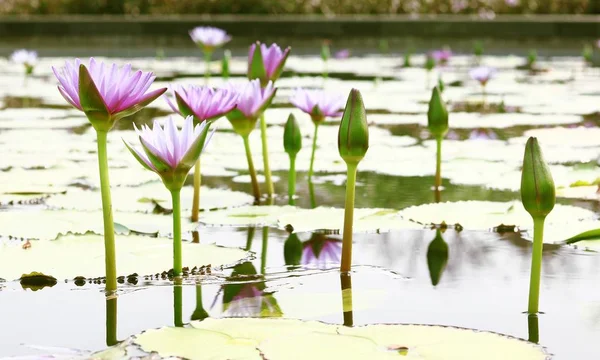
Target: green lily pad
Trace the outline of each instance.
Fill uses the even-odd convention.
[[[27,247],[22,246],[22,242],[16,241],[0,242],[0,262],[3,266],[0,272],[0,278],[11,280],[20,279],[23,275],[35,272],[58,279],[72,279],[79,276],[87,278],[103,277],[105,273],[104,254],[104,238],[99,235],[91,235],[67,235],[51,241],[30,241]],[[142,276],[159,273],[172,269],[172,239],[162,238],[156,238],[134,235],[124,236],[116,235],[117,267],[118,275],[125,276],[136,273]],[[226,248],[213,245],[183,242],[183,265],[189,267],[210,265],[214,267],[230,265],[248,257],[248,253],[240,249]],[[57,261],[57,259],[68,259],[68,261]]]
[[[3,225],[0,229],[0,237],[12,237],[26,239],[51,240],[55,239],[60,235],[69,234],[83,234],[89,232],[97,234],[104,234],[102,211],[92,211],[88,212],[65,210],[40,210],[36,211],[19,209],[11,211],[0,212],[0,221]],[[172,217],[168,215],[135,213],[115,212],[113,217],[116,224],[121,224],[116,229],[117,233],[129,233],[130,231],[148,234],[170,234],[172,230]],[[183,216],[182,221],[182,231],[192,231],[198,226]]]
[[[282,215],[278,219],[278,225],[280,228],[293,229],[293,232],[306,232],[318,230],[335,231],[342,231],[344,224],[344,209],[323,207],[319,207],[314,209],[299,209],[295,212]],[[391,230],[413,228],[417,227],[415,223],[407,221],[400,217],[397,210],[389,209],[371,209],[359,208],[354,210],[354,215],[353,232],[383,232]]]
[[[400,358],[430,360],[436,359],[453,360],[508,360],[545,360],[550,357],[542,347],[519,339],[499,334],[462,328],[430,325],[413,325],[397,324],[348,327],[318,322],[289,319],[255,319],[247,318],[213,319],[209,318],[200,322],[192,322],[192,328],[180,328],[166,327],[147,331],[135,337],[132,342],[146,352],[156,354],[161,358],[176,357],[191,359],[217,358],[222,359],[240,358],[249,359],[287,359],[294,358],[317,359],[396,359]],[[131,346],[127,342],[120,347]]]
[[[400,211],[400,215],[406,219],[425,225],[460,224],[462,228],[470,230],[486,230],[501,227],[513,226],[519,229],[531,229],[533,225],[532,217],[525,210],[520,201],[504,202],[474,201],[459,201],[455,202],[435,203],[410,207]],[[546,220],[546,225],[568,225],[585,220],[593,220],[597,217],[594,212],[579,207],[557,204]]]
[[[564,198],[577,199],[589,200],[600,201],[600,194],[598,191],[598,185],[587,185],[585,186],[565,187],[557,189],[556,196]]]
[[[232,226],[236,227],[253,226],[276,226],[278,219],[281,215],[298,211],[298,208],[291,206],[244,206],[236,208],[206,212],[201,214],[199,221],[204,224],[215,226]]]

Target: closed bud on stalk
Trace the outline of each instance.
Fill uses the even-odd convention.
[[[445,103],[442,98],[440,90],[438,87],[434,87],[431,98],[429,103],[428,116],[428,126],[430,133],[436,137],[443,137],[447,133],[449,128],[448,121],[448,112]]]
[[[284,130],[284,148],[286,153],[290,156],[296,156],[301,149],[302,145],[302,138],[299,125],[294,115],[290,114],[286,123]]]
[[[322,44],[321,51],[321,57],[323,61],[327,61],[331,56],[329,45],[326,41]]]
[[[539,218],[543,219],[551,212],[555,204],[556,199],[555,194],[555,185],[550,170],[544,160],[541,149],[535,137],[530,137],[526,144],[523,163],[521,183],[521,198],[524,206],[534,219]]]
[[[436,64],[435,60],[432,56],[428,55],[425,62],[424,66],[427,71],[430,71],[434,69]]]
[[[369,139],[368,126],[366,116],[366,112],[360,92],[356,89],[351,89],[342,118],[340,125],[338,136],[338,145],[339,153],[346,163],[358,163],[365,155],[369,146]]]

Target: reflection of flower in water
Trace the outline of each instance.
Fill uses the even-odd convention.
[[[320,269],[325,269],[330,268],[334,265],[339,265],[341,259],[342,243],[340,240],[329,238],[322,234],[313,234],[310,240],[303,244],[303,250],[301,262],[303,265]]]
[[[469,136],[469,140],[496,140],[497,136],[495,132],[491,130],[487,129],[476,129],[471,132]]]
[[[283,315],[276,301],[270,293],[266,293],[258,288],[257,284],[244,284],[238,294],[234,296],[232,300],[228,303],[224,303],[224,314],[229,317],[250,317],[254,316],[265,317],[277,317]]]

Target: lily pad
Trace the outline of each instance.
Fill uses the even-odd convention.
[[[156,353],[160,358],[177,357],[192,359],[214,358],[219,359],[242,358],[247,359],[289,359],[293,358],[320,359],[342,358],[347,359],[402,359],[487,360],[513,359],[546,360],[550,357],[542,347],[519,339],[499,334],[469,329],[443,326],[397,324],[348,327],[318,322],[289,319],[209,319],[199,322],[192,322],[192,328],[177,328],[167,327],[147,331],[135,337],[132,342],[148,353]]]
[[[455,202],[435,203],[410,207],[400,211],[400,215],[406,219],[425,225],[460,224],[462,228],[470,230],[486,230],[498,227],[514,226],[519,229],[531,229],[533,225],[532,218],[523,207],[521,201],[503,202],[475,201],[459,201]],[[593,220],[597,218],[594,212],[579,207],[557,204],[546,220],[546,224],[569,225],[584,220]]]
[[[0,243],[0,262],[3,266],[0,272],[0,278],[11,280],[19,279],[25,274],[36,272],[59,279],[72,279],[79,276],[87,278],[103,277],[105,272],[104,255],[104,240],[102,236],[96,235],[67,235],[51,241],[30,241],[30,246],[24,247],[19,241],[12,241]],[[172,266],[172,239],[131,235],[127,236],[116,236],[117,266],[118,275],[126,276],[136,273],[143,276],[168,271]],[[214,267],[231,265],[249,256],[249,254],[241,249],[227,248],[212,245],[183,242],[183,265],[189,267],[210,265]],[[68,259],[68,261],[57,261],[57,259]]]
[[[200,222],[207,225],[220,226],[232,226],[236,227],[253,226],[276,226],[278,219],[281,215],[298,211],[298,208],[291,206],[246,206],[224,210],[220,210],[202,213],[200,217]]]

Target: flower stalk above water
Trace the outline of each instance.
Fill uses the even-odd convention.
[[[227,32],[219,28],[207,26],[198,26],[189,31],[191,39],[203,50],[205,63],[205,82],[207,83],[210,77],[210,62],[215,49],[222,46],[231,40],[231,36],[227,34]]]
[[[302,146],[302,137],[299,125],[294,115],[290,113],[284,129],[284,136],[283,143],[285,151],[288,154],[290,162],[290,167],[288,177],[288,189],[289,205],[295,205],[294,195],[295,197],[296,176],[295,163],[296,157]]]
[[[249,139],[249,135],[255,127],[259,118],[272,102],[277,90],[273,87],[273,83],[269,82],[266,87],[262,88],[259,78],[242,84],[236,83],[237,84],[229,83],[226,87],[238,94],[237,103],[237,108],[226,115],[232,125],[235,132],[243,138],[249,171],[251,178],[254,196],[257,202],[260,198],[260,190],[250,150]]]
[[[327,40],[322,42],[320,54],[321,58],[323,61],[323,69],[322,76],[324,80],[328,78],[328,61],[331,57],[331,53],[329,43]]]
[[[441,188],[441,150],[442,140],[449,130],[448,119],[448,113],[445,102],[442,100],[441,92],[438,87],[434,87],[429,104],[428,115],[428,128],[430,133],[435,137],[436,143],[436,163],[435,186],[434,190],[439,191]]]
[[[173,111],[184,117],[193,116],[193,121],[195,126],[203,122],[216,120],[230,112],[236,107],[237,95],[234,91],[223,89],[215,89],[205,86],[187,85],[183,86],[179,85],[172,85],[172,93],[173,101],[166,95],[165,99]],[[199,157],[194,168],[193,189],[191,220],[196,223],[199,217],[200,205],[201,167],[201,162]]]
[[[338,117],[342,114],[341,110],[344,106],[344,98],[336,94],[331,94],[321,90],[311,90],[299,88],[295,92],[290,98],[290,102],[295,106],[304,112],[310,115],[315,127],[313,139],[312,150],[308,176],[309,183],[311,182],[313,173],[315,156],[317,145],[318,126],[324,122],[326,117]]]
[[[117,287],[116,256],[112,207],[108,166],[107,138],[108,132],[118,120],[135,113],[153,101],[165,92],[166,88],[147,92],[156,77],[152,73],[139,71],[133,72],[129,64],[119,68],[116,64],[106,65],[91,58],[87,67],[78,58],[70,62],[66,62],[64,67],[52,69],[60,84],[57,89],[69,104],[84,112],[97,134],[97,145],[104,228],[105,254],[106,288],[108,292],[116,291]]]
[[[162,180],[166,188],[171,192],[173,205],[173,274],[176,278],[182,274],[181,227],[181,215],[180,192],[190,170],[194,165],[210,139],[209,132],[210,122],[202,122],[194,127],[192,115],[185,119],[181,132],[177,128],[174,120],[170,117],[163,128],[155,121],[152,129],[144,124],[141,130],[135,129],[139,136],[142,148],[141,150],[134,147],[126,142],[125,144],[135,158],[145,168],[158,174]]]
[[[521,183],[521,197],[523,205],[527,212],[532,216],[534,224],[534,232],[529,296],[528,313],[533,314],[537,313],[539,309],[539,298],[541,275],[543,240],[544,222],[547,215],[551,212],[554,207],[556,199],[554,182],[552,176],[548,167],[544,160],[541,149],[536,138],[532,137],[527,140],[524,156]]]
[[[491,67],[483,66],[482,66],[471,69],[469,72],[470,77],[474,80],[479,82],[482,89],[482,102],[484,109],[486,106],[486,97],[487,95],[486,90],[486,86],[491,79],[496,76],[496,69]]]
[[[369,135],[365,109],[361,94],[358,90],[352,89],[349,95],[339,128],[338,139],[338,148],[340,155],[347,165],[347,176],[345,206],[343,235],[342,244],[342,255],[340,271],[346,273],[350,271],[352,262],[352,238],[356,175],[358,163],[364,158],[369,146]]]
[[[273,83],[278,79],[282,72],[283,68],[291,50],[290,46],[283,50],[276,44],[268,45],[257,42],[250,46],[248,61],[248,76],[249,80],[259,79],[261,87],[265,88],[270,82]],[[260,117],[261,137],[263,161],[265,178],[265,182],[267,189],[267,194],[271,197],[274,193],[274,189],[269,162],[269,157],[267,137],[267,127],[265,117],[263,112]]]

